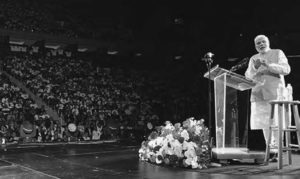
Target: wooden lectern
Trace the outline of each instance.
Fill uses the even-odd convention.
[[[247,99],[242,102],[238,99],[240,93],[250,89],[256,85],[256,82],[251,80],[247,79],[243,76],[222,68],[217,65],[210,70],[210,73],[208,72],[204,74],[204,77],[209,78],[214,81],[215,114],[215,132],[216,146],[212,149],[212,153],[213,157],[220,160],[237,159],[253,159],[262,162],[264,157],[264,152],[250,152],[248,148],[248,116],[247,112],[248,108],[247,103],[249,103],[249,98],[245,98]],[[243,109],[240,113],[238,111]]]

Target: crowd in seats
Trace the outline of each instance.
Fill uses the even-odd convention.
[[[60,121],[64,121],[63,127],[68,136],[68,140],[76,140],[80,139],[85,140],[111,139],[122,138],[140,138],[144,137],[147,127],[147,123],[155,124],[159,123],[159,116],[154,110],[152,106],[159,105],[160,101],[151,98],[146,96],[145,75],[140,75],[133,71],[125,71],[119,68],[106,68],[94,67],[89,62],[82,60],[63,57],[36,57],[26,54],[14,55],[6,58],[4,65],[5,70],[24,84],[29,89],[43,100],[53,109],[56,110],[61,118]],[[55,125],[53,125],[48,124],[47,128]],[[73,130],[68,129],[69,127]]]
[[[183,107],[191,109],[188,105],[196,103],[186,98],[178,98],[173,91],[170,91],[165,82],[155,78],[154,74],[145,71],[132,69],[124,69],[116,67],[97,67],[83,58],[79,59],[59,55],[55,57],[30,55],[25,51],[8,56],[4,60],[3,69],[22,83],[33,93],[59,114],[60,119],[52,119],[43,108],[38,108],[33,99],[29,98],[25,100],[31,106],[30,111],[21,111],[26,104],[22,104],[22,109],[14,110],[8,114],[1,112],[1,119],[5,121],[1,127],[1,131],[6,131],[12,126],[16,129],[14,133],[6,133],[5,135],[9,141],[16,140],[21,137],[26,142],[34,141],[39,142],[94,140],[124,138],[142,138],[155,126],[163,123],[163,121],[175,119],[176,122],[190,116],[179,115]],[[53,0],[47,1],[52,3],[43,2],[36,0],[2,0],[0,4],[0,28],[12,30],[18,30],[76,37],[98,38],[107,40],[127,38],[131,37],[130,31],[121,27],[109,29],[108,31],[95,29],[89,23],[88,19],[77,19],[68,15],[74,14],[64,5],[65,1]],[[5,75],[1,75],[8,85],[12,85]],[[14,116],[12,120],[7,120],[8,116]],[[29,96],[22,92],[23,96]],[[112,27],[115,25],[107,25]]]
[[[61,35],[74,38],[88,38],[105,40],[128,39],[130,35],[130,31],[127,29],[118,27],[118,25],[112,24],[107,27],[101,25],[101,20],[97,19],[96,15],[92,16],[87,15],[86,12],[81,12],[81,6],[77,7],[70,6],[75,3],[71,1],[47,0],[49,1],[29,0],[2,0],[0,3],[0,28],[11,30],[23,31],[28,32],[43,33],[55,35]],[[108,19],[103,21],[111,22],[114,20]],[[85,5],[84,1],[80,2]]]
[[[166,80],[161,78],[161,74],[145,70],[112,66],[110,67],[103,67],[94,65],[88,60],[83,58],[67,57],[63,55],[55,56],[42,56],[32,55],[28,53],[12,53],[3,60],[3,70],[15,78],[47,105],[58,113],[59,119],[54,119],[45,114],[40,114],[43,120],[35,120],[31,123],[34,127],[18,122],[19,126],[23,125],[23,131],[31,131],[34,133],[24,134],[25,138],[36,133],[34,137],[30,137],[33,141],[40,142],[96,141],[97,140],[122,139],[143,140],[154,127],[162,124],[167,120],[174,122],[179,122],[192,114],[197,100],[193,95],[192,97],[176,94],[181,92],[184,86],[179,87],[177,86],[168,87]],[[31,115],[36,116],[35,112],[31,112]]]
[[[23,1],[15,0],[4,0],[0,2],[1,13],[0,15],[1,27],[10,30],[18,30],[30,32],[41,32],[49,34],[61,35],[62,34],[71,37],[76,37],[76,32],[66,25],[64,26],[58,21],[54,17],[48,6],[51,6],[51,2],[46,3],[33,0],[26,1],[22,0]],[[54,3],[52,6],[56,6]]]
[[[39,107],[29,95],[25,91],[13,84],[11,82],[7,76],[2,73],[0,75],[0,124],[1,126],[0,137],[5,139],[10,142],[22,140],[27,137],[25,135],[21,135],[23,131],[22,125],[25,121],[29,122],[33,126],[37,126],[35,127],[40,128],[42,123],[46,120],[50,120],[50,117],[46,113],[43,107]],[[33,117],[29,118],[29,113]],[[28,132],[27,130],[25,127],[25,131]]]

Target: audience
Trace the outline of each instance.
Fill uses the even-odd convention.
[[[25,104],[31,108],[32,119],[32,123],[36,128],[36,134],[33,141],[40,142],[63,142],[99,140],[124,139],[129,138],[133,140],[143,140],[150,131],[149,125],[156,126],[161,124],[166,120],[172,118],[171,112],[166,119],[161,107],[168,105],[163,103],[164,98],[169,92],[164,82],[157,79],[150,72],[133,69],[125,69],[114,67],[108,68],[94,67],[88,60],[62,57],[33,56],[25,53],[20,54],[16,53],[8,56],[4,59],[4,70],[16,79],[39,98],[43,100],[45,104],[55,110],[59,114],[59,119],[54,119],[45,113],[44,107],[39,108],[27,94],[17,87],[13,86],[7,77],[2,73],[2,77],[7,83],[3,84],[3,88],[8,89],[7,85],[10,84],[10,89],[20,92],[19,96],[23,100],[21,104],[15,104],[16,112],[7,114],[11,120],[6,120],[8,130],[10,135],[7,139],[11,141],[20,136],[19,132],[20,126],[24,120],[20,111],[25,110]],[[6,100],[20,101],[20,99],[8,98],[4,98],[2,108],[5,113],[6,107],[4,104],[11,104]],[[171,99],[176,102],[182,103],[182,100],[177,100]]]
[[[73,7],[74,2],[70,1],[48,0],[49,1],[29,0],[28,1],[22,0],[2,0],[0,3],[0,28],[11,30],[23,31],[28,32],[43,33],[55,35],[62,35],[74,38],[84,38],[104,40],[108,41],[112,40],[121,39],[126,40],[130,39],[130,30],[123,28],[118,24],[112,23],[108,24],[107,22],[113,22],[113,19],[106,20],[102,20],[97,17],[97,15],[93,15],[93,12],[77,10],[81,6]],[[82,2],[83,6],[86,2]]]
[[[185,87],[171,85],[167,78],[162,78],[160,73],[153,73],[152,71],[132,68],[125,68],[114,66],[105,67],[100,65],[95,65],[86,57],[74,57],[66,56],[62,53],[55,55],[36,55],[24,52],[14,52],[5,57],[1,62],[1,69],[6,73],[1,73],[0,78],[0,138],[4,138],[9,142],[68,142],[110,140],[122,139],[141,140],[145,138],[155,126],[163,124],[166,120],[176,122],[187,117],[185,112],[180,110],[184,108],[192,109],[187,105],[195,103],[193,97],[178,97],[177,91]],[[46,4],[37,0],[22,1],[14,0],[2,0],[0,4],[1,9],[0,16],[0,28],[37,33],[43,33],[77,38],[81,37],[106,40],[118,39],[123,37],[130,38],[129,29],[116,28],[112,25],[104,30],[95,29],[93,18],[73,18],[67,14],[72,14],[72,10],[64,7],[64,1],[52,0],[53,4]],[[46,107],[53,109],[59,117],[55,117],[46,111]],[[11,76],[18,81],[13,82],[9,77]],[[38,105],[37,101],[42,101],[44,105]],[[34,94],[30,95],[26,91]]]

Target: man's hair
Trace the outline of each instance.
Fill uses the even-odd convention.
[[[261,38],[265,38],[268,42],[269,40],[269,38],[267,36],[263,35],[257,35],[254,40],[255,43],[257,40],[257,39]]]

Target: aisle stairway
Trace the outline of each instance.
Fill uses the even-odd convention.
[[[59,117],[58,113],[47,105],[42,99],[31,92],[25,85],[15,78],[6,72],[4,71],[1,72],[6,75],[10,80],[13,83],[17,86],[25,91],[35,102],[38,106],[39,107],[44,106],[46,111],[49,116],[53,118],[53,120],[60,121],[61,124],[64,124],[64,121]]]

